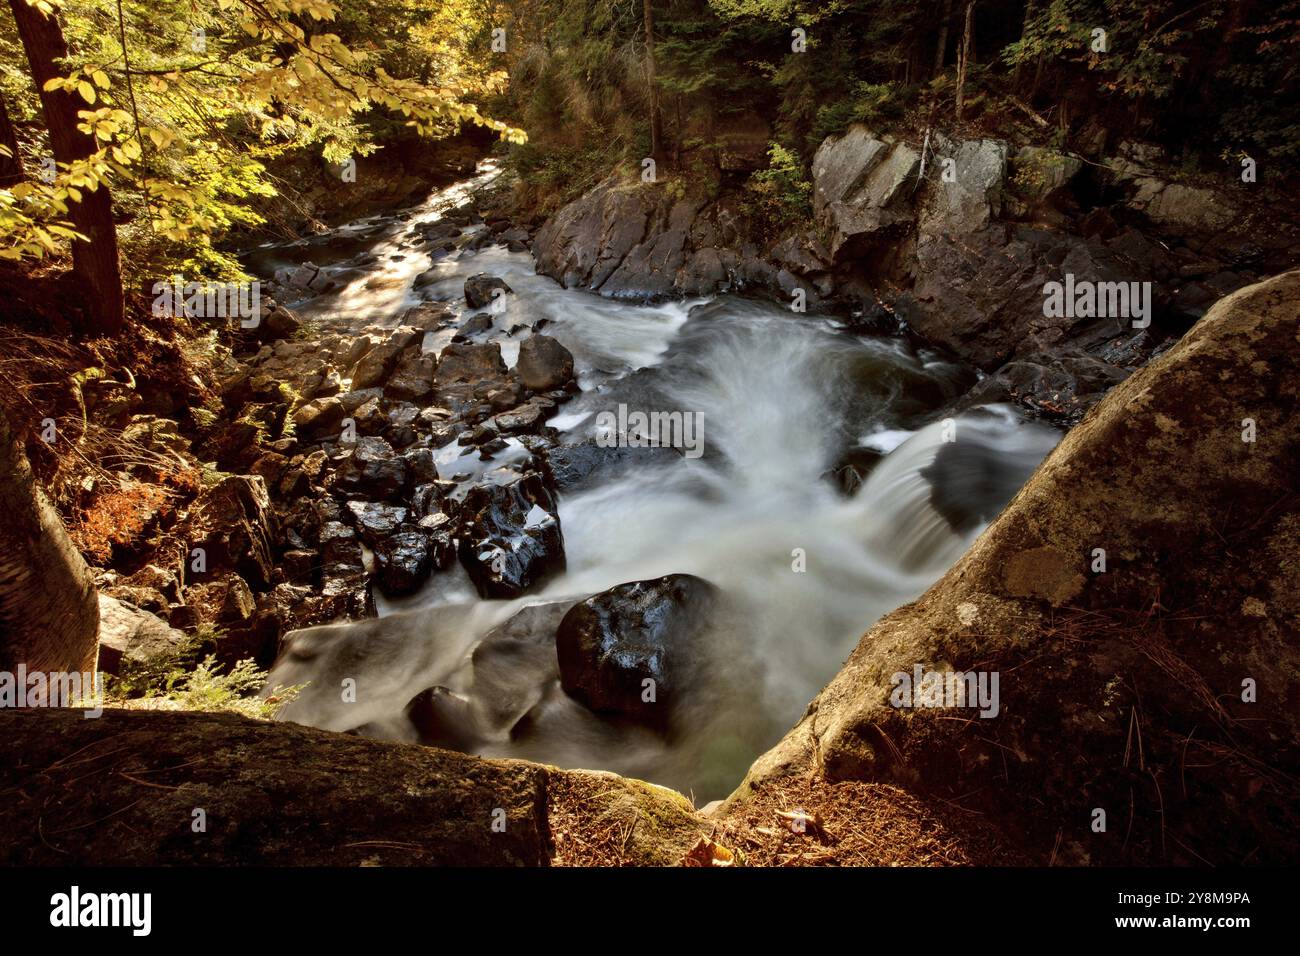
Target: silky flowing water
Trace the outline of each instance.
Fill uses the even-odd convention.
[[[414,695],[436,685],[463,701],[494,694],[523,695],[528,717],[467,748],[488,756],[521,757],[563,766],[607,769],[676,787],[704,800],[726,795],[754,757],[788,730],[876,618],[919,595],[957,559],[1053,446],[1059,435],[1004,406],[951,411],[977,379],[973,372],[896,337],[850,335],[834,319],[794,313],[778,304],[730,296],[647,305],[619,302],[561,286],[534,273],[530,255],[495,246],[453,254],[436,265],[435,281],[414,292],[414,278],[430,267],[426,253],[402,245],[412,226],[437,220],[469,187],[439,193],[399,222],[364,221],[343,227],[376,260],[359,269],[340,263],[346,286],[301,304],[301,311],[338,328],[397,323],[405,309],[427,297],[464,307],[464,279],[479,272],[500,276],[512,287],[487,339],[500,342],[507,365],[515,363],[524,327],[546,320],[544,331],[572,350],[582,391],[549,421],[569,444],[596,436],[598,412],[617,409],[693,413],[700,424],[703,455],[637,467],[560,497],[559,510],[568,569],[539,592],[515,601],[481,601],[460,566],[434,576],[421,592],[400,602],[378,599],[380,619],[316,629],[272,671],[272,684],[307,684],[284,714],[293,721],[391,739],[417,739],[403,710]],[[566,696],[554,679],[525,662],[509,681],[477,679],[469,656],[482,636],[529,605],[576,601],[617,584],[675,573],[696,574],[721,588],[726,608],[700,639],[699,658],[720,677],[708,692],[685,702],[672,737],[593,714]],[[455,442],[437,451],[441,475],[491,480],[526,462],[529,453],[514,439],[489,463]],[[850,448],[874,450],[883,456],[852,495],[837,487],[833,471]],[[278,250],[265,248],[254,257],[263,271],[274,267]],[[345,702],[338,688],[346,677],[356,681],[356,702]],[[437,350],[451,337],[430,332],[425,347]]]

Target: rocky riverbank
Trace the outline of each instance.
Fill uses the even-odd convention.
[[[1226,165],[1223,177],[1187,180],[1156,146],[1125,142],[1114,155],[1089,157],[991,139],[962,140],[936,133],[906,138],[857,126],[822,143],[812,163],[812,223],[805,229],[769,242],[761,239],[738,193],[711,199],[613,176],[559,212],[537,234],[534,250],[538,271],[567,285],[632,299],[743,290],[842,312],[868,328],[904,329],[967,360],[990,376],[979,396],[986,401],[1011,399],[1046,417],[1072,424],[1107,390],[1163,351],[1223,294],[1300,264],[1300,238],[1286,197],[1273,195]],[[1149,327],[1139,329],[1098,311],[1045,315],[1045,284],[1064,281],[1067,273],[1092,283],[1150,283]]]
[[[1284,807],[1293,756],[1280,739],[1245,739],[1246,716],[1210,704],[1232,673],[1192,652],[1183,622],[1207,613],[1226,634],[1240,615],[1264,622],[1240,651],[1249,659],[1290,653],[1278,640],[1277,598],[1244,592],[1210,609],[1187,595],[1223,588],[1218,569],[1176,564],[1191,542],[1234,519],[1203,483],[1178,494],[1218,522],[1151,534],[1162,505],[1147,496],[1192,450],[1159,451],[1172,433],[1195,446],[1247,415],[1270,424],[1267,464],[1250,479],[1276,498],[1292,450],[1273,395],[1251,390],[1249,372],[1287,359],[1236,344],[1248,324],[1275,330],[1296,301],[1290,275],[1224,301],[1188,341],[1174,345],[1212,299],[1300,252],[1292,227],[1272,227],[1258,245],[1244,239],[1268,214],[1242,211],[1218,191],[1160,180],[1152,153],[1130,147],[1100,174],[1079,158],[936,137],[930,151],[859,128],[823,144],[814,167],[815,225],[764,248],[726,198],[702,202],[612,177],[534,232],[501,210],[502,196],[469,195],[430,226],[401,213],[375,216],[363,228],[291,244],[296,265],[275,268],[261,325],[237,334],[210,364],[210,401],[185,417],[137,394],[130,383],[99,377],[84,388],[88,420],[202,477],[189,496],[153,509],[100,575],[103,669],[163,658],[198,633],[226,666],[248,657],[291,678],[295,662],[347,654],[383,626],[343,632],[321,625],[374,618],[377,601],[400,602],[458,563],[480,599],[532,594],[566,567],[558,497],[599,470],[628,467],[628,450],[565,443],[548,423],[578,393],[574,356],[536,321],[497,329],[498,304],[515,293],[491,272],[464,280],[453,304],[435,266],[447,256],[497,247],[533,253],[539,273],[613,297],[641,300],[742,289],[837,312],[850,328],[894,332],[957,354],[986,376],[956,407],[1009,399],[1067,426],[1128,378],[1077,435],[1150,405],[1151,377],[1179,375],[1176,405],[1142,417],[1130,457],[1100,447],[1083,473],[1059,452],[944,583],[880,623],[786,741],[756,765],[742,790],[707,818],[677,807],[668,836],[653,838],[630,857],[657,862],[889,862],[880,846],[830,833],[857,816],[941,833],[926,862],[1248,860],[1249,847],[1218,845],[1200,826],[1174,827],[1177,852],[1145,831],[1119,848],[1033,826],[1017,837],[1009,820],[1028,811],[1006,788],[1049,794],[1053,820],[1084,812],[1067,796],[1093,788],[1107,807],[1124,797],[1104,761],[1124,732],[1116,713],[1142,723],[1129,686],[1190,688],[1189,706],[1160,703],[1141,766],[1159,795],[1162,828],[1179,733],[1211,757],[1234,749],[1256,773],[1247,795],[1208,777],[1168,807],[1256,797]],[[515,733],[549,704],[536,688],[550,684],[594,713],[672,736],[673,708],[645,707],[644,674],[665,694],[715,695],[719,669],[663,670],[661,653],[717,612],[713,585],[687,574],[621,585],[581,601],[529,608],[485,635],[470,657],[477,694],[414,687],[403,716],[415,740],[469,752]],[[1051,636],[1068,676],[1022,695],[1042,721],[1074,740],[1079,720],[1096,731],[1080,770],[1046,772],[1036,753],[1045,738],[1021,713],[991,747],[959,739],[932,744],[946,728],[880,708],[881,676],[925,662],[961,667],[991,658],[985,615],[1005,637],[996,664],[1016,671],[1025,648]],[[374,236],[400,236],[393,259],[428,263],[412,284],[422,301],[361,324],[323,314],[311,302],[370,276]],[[1107,317],[1044,315],[1044,286],[1068,273],[1107,283],[1155,276],[1147,329]],[[1130,509],[1099,498],[1091,520],[1047,534],[1051,516],[1025,517],[1045,481],[1057,502],[1132,483],[1130,459],[1145,469]],[[1132,569],[1104,622],[1079,603],[1094,546]],[[563,773],[561,817],[579,831],[592,777]],[[1179,423],[1214,376],[1224,397],[1219,419]],[[960,623],[926,624],[940,643],[899,635],[935,601]],[[539,823],[529,831],[529,862],[565,854]],[[595,838],[573,860],[626,859]],[[1221,465],[1202,464],[1230,486],[1240,463],[1224,449]],[[1272,841],[1277,814],[1265,808],[1249,832]],[[999,821],[994,844],[977,834],[971,812]],[[1111,667],[1076,655],[1097,634]],[[1132,648],[1119,635],[1127,613],[1141,623]],[[525,862],[475,845],[475,861]],[[957,799],[973,785],[992,795],[969,806]],[[1147,787],[1124,762],[1132,799]],[[874,458],[857,463],[853,486],[873,467]],[[879,650],[867,674],[852,662]]]
[[[1295,656],[1297,503],[1291,478],[1300,464],[1294,385],[1296,380],[1295,333],[1300,274],[1292,271],[1221,301],[1185,339],[1106,397],[1058,449],[970,552],[922,598],[878,622],[786,740],[756,763],[745,783],[725,804],[696,811],[670,792],[609,775],[474,758],[225,715],[108,713],[98,721],[55,710],[1,713],[7,772],[24,781],[22,798],[3,802],[10,862],[110,862],[533,863],[673,863],[714,866],[996,862],[1245,864],[1290,860],[1296,852]],[[941,711],[892,707],[890,675],[919,663],[942,669],[997,669],[1004,677],[1000,721],[952,720]],[[112,808],[114,821],[68,843],[61,835]],[[302,792],[330,801],[328,835],[314,801],[310,822],[301,817]],[[211,836],[189,836],[194,807],[207,808]],[[1236,562],[1205,558],[1224,541]],[[1242,414],[1255,421],[1254,441],[1243,441]],[[1096,547],[1105,548],[1109,563],[1097,570]]]

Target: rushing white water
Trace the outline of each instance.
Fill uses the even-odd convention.
[[[458,301],[466,277],[482,271],[503,277],[514,291],[491,334],[512,362],[513,327],[547,319],[547,330],[574,352],[583,393],[550,421],[572,443],[594,435],[596,413],[616,406],[702,415],[703,457],[634,469],[561,497],[560,510],[568,570],[539,593],[515,602],[479,601],[459,568],[436,576],[416,598],[382,604],[380,620],[302,631],[272,674],[272,684],[309,684],[285,714],[290,720],[412,741],[417,734],[402,712],[411,697],[432,686],[445,687],[471,708],[508,699],[527,719],[487,734],[467,748],[495,756],[521,756],[558,764],[612,769],[692,791],[701,799],[721,796],[737,782],[750,760],[791,725],[874,619],[920,594],[956,559],[1056,442],[1056,433],[1003,408],[974,410],[947,420],[945,411],[974,380],[969,372],[895,339],[853,337],[825,320],[734,297],[639,307],[565,289],[533,273],[530,257],[494,247],[445,259],[423,296]],[[723,678],[706,698],[688,702],[687,731],[671,738],[599,718],[563,695],[547,658],[488,672],[469,657],[480,637],[527,605],[574,601],[621,583],[685,572],[707,579],[722,589],[727,602],[699,654]],[[409,283],[423,267],[384,291],[382,304],[367,307],[361,279],[337,297],[369,323],[399,311],[414,298]],[[850,498],[831,479],[847,448],[885,455]],[[358,702],[342,704],[337,687],[344,676],[357,680]],[[467,461],[452,447],[440,455],[445,476]],[[492,464],[527,457],[517,443]]]

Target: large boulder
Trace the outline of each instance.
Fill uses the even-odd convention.
[[[532,248],[538,273],[552,277],[567,287],[584,287],[608,296],[642,300],[671,294],[692,295],[708,294],[735,287],[746,278],[741,247],[745,245],[744,215],[735,199],[707,201],[695,194],[682,197],[658,185],[627,181],[616,173],[556,213],[537,234]],[[748,261],[764,271],[751,243]],[[776,271],[767,266],[764,277],[773,278]]]
[[[605,481],[615,478],[633,468],[642,469],[675,465],[683,460],[673,448],[661,446],[640,447],[627,445],[603,447],[590,440],[578,444],[553,446],[539,451],[539,457],[545,470],[559,492],[566,493],[577,490],[597,481]]]
[[[544,392],[560,388],[572,380],[574,369],[573,356],[565,346],[550,336],[535,334],[521,344],[515,371],[521,382],[528,388],[538,392]]]
[[[1013,357],[1060,349],[1068,344],[1078,349],[1100,344],[1128,330],[1128,319],[1110,317],[1045,316],[1045,284],[1064,281],[1067,274],[1091,282],[1130,282],[1134,276],[1151,276],[1159,263],[1150,259],[1139,261],[1115,249],[1120,237],[1105,243],[1023,225],[994,223],[957,237],[923,230],[916,242],[916,287],[899,301],[910,327],[927,340],[945,347],[989,372]],[[1157,306],[1160,287],[1152,286]]]
[[[566,613],[555,634],[562,687],[570,695],[592,710],[625,716],[653,726],[666,726],[680,695],[688,693],[704,650],[696,645],[701,631],[709,623],[717,599],[717,588],[694,575],[676,574],[657,579],[620,584],[575,605]]]
[[[0,863],[7,865],[251,865],[274,866],[461,865],[547,865],[553,850],[547,816],[547,768],[517,761],[489,761],[444,751],[365,739],[289,723],[273,723],[232,714],[106,710],[98,719],[86,720],[79,710],[9,710],[0,715],[0,784],[13,795],[0,804]],[[207,809],[209,829],[196,835],[189,828],[196,807]],[[73,755],[99,754],[97,772],[89,774]],[[41,834],[40,819],[49,822],[54,813],[66,831]],[[105,806],[119,811],[106,819]]]
[[[504,377],[506,370],[498,342],[483,344],[457,344],[447,346],[441,353],[435,379],[436,385],[441,388],[454,384],[480,381],[484,379]]]
[[[187,641],[184,632],[170,626],[158,616],[129,603],[101,593],[98,599],[100,620],[98,669],[109,674],[121,674],[124,665],[142,665],[154,660],[174,658]]]
[[[1300,270],[1245,288],[1224,299],[1168,353],[1116,386],[1055,449],[1014,500],[956,565],[921,598],[878,621],[787,738],[757,762],[729,806],[738,812],[771,782],[812,773],[825,784],[858,780],[885,782],[980,814],[979,827],[994,827],[1003,841],[1041,863],[1285,863],[1300,854],[1300,709],[1300,505],[1294,483],[1300,468],[1300,362],[1295,319],[1300,310]],[[943,695],[957,673],[984,681],[985,701],[963,701]],[[919,668],[921,697],[907,693]]]
[[[930,233],[961,235],[985,227],[1001,209],[1007,171],[1008,151],[1006,142],[995,140],[951,140],[941,135],[936,138],[935,149],[938,171],[930,196],[930,201],[920,220],[920,229]]]
[[[659,200],[659,195],[653,187],[626,184],[618,176],[610,176],[595,188],[556,213],[537,234],[533,251],[538,273],[554,278],[566,287],[582,287],[597,291],[645,235],[647,224]]]
[[[917,151],[890,138],[878,138],[863,126],[854,124],[843,136],[830,137],[821,144],[813,159],[814,192],[813,197],[814,212],[827,232],[830,253],[834,256],[860,248],[862,240],[890,231],[892,227],[910,223],[913,213],[909,199],[916,186],[921,157]]]

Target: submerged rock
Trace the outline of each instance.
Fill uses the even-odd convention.
[[[686,693],[705,649],[693,646],[708,623],[717,599],[717,588],[694,575],[676,574],[657,579],[621,584],[575,605],[563,618],[555,635],[562,687],[570,695],[594,711],[619,714],[657,727],[666,727],[679,695]]]

